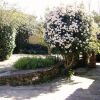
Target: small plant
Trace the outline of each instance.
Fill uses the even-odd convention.
[[[69,80],[70,79],[72,79],[70,78],[74,75],[74,71],[72,69],[68,69],[66,74]]]
[[[33,58],[27,57],[22,57],[24,58],[20,58],[18,61],[17,60],[13,66],[17,69],[21,69],[19,70],[24,69],[33,69],[42,68],[49,67],[57,63],[58,61],[59,60],[54,58],[56,57],[52,58],[54,57],[39,58],[31,57]]]

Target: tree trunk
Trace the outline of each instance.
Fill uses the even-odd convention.
[[[70,54],[66,55],[63,55],[64,61],[64,65],[66,69],[70,69],[72,66],[74,62],[74,59],[75,57],[73,53],[72,55]]]
[[[51,49],[49,45],[48,46],[48,55],[51,55]]]

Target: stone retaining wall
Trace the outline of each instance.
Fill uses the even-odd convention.
[[[61,64],[58,64],[52,67],[43,69],[35,70],[23,70],[17,71],[19,70],[13,71],[9,71],[1,73],[0,74],[0,85],[10,85],[14,86],[19,85],[30,85],[44,82],[52,79],[58,76],[59,76],[60,72],[60,68]]]

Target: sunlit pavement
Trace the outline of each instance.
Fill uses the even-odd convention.
[[[19,86],[15,87],[7,86],[0,86],[0,100],[100,100],[100,67],[100,63],[97,63],[97,68],[89,71],[84,75],[79,77],[80,76],[73,76],[71,80],[72,81],[68,81],[68,80],[64,78],[65,79],[60,78],[52,81],[53,82],[41,84],[40,85],[26,86]],[[9,62],[11,61],[13,62],[18,59],[19,56],[17,54],[17,58],[14,54],[14,56],[10,58],[10,59],[5,65]],[[2,65],[1,63],[0,67]]]
[[[52,82],[34,86],[22,86],[18,87],[2,86],[0,88],[0,100],[79,100],[78,97],[79,95],[80,100],[95,100],[91,95],[87,89],[93,84],[94,80],[85,78],[77,77],[78,76],[73,76],[72,79],[74,81],[68,82],[68,80],[64,79],[59,79]],[[75,92],[75,96],[74,94]],[[85,99],[82,99],[83,98]]]

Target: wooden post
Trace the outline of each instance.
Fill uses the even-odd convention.
[[[91,68],[95,68],[96,66],[96,56],[94,52],[93,51],[90,57],[90,61],[89,66]]]
[[[84,51],[82,57],[83,55],[83,65],[86,67],[89,63],[89,58],[87,53],[85,52]]]

